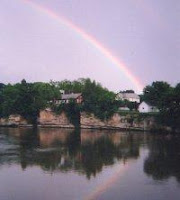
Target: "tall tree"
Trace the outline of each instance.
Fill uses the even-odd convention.
[[[95,115],[101,119],[106,119],[110,117],[114,112],[118,110],[118,103],[119,102],[115,101],[115,93],[109,91],[105,88],[103,88],[100,84],[90,80],[91,79],[87,79],[84,84],[83,93],[84,104],[83,107],[86,112],[90,112],[95,114]]]
[[[172,131],[180,131],[180,83],[178,84],[177,84],[175,88],[174,88],[167,94],[165,100],[164,98],[162,109],[161,107],[160,117],[159,119],[162,124],[169,126],[174,130]]]
[[[153,105],[158,107],[159,108],[163,107],[162,106],[162,104],[168,93],[172,90],[171,86],[167,83],[162,81],[156,81],[158,82],[153,82],[152,85],[149,85],[144,88],[143,93],[142,100],[143,100]]]

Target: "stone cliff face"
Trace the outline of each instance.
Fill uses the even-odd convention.
[[[25,120],[22,116],[18,115],[10,115],[9,117],[5,118],[0,118],[0,126],[27,126],[28,124],[27,120]]]
[[[131,116],[130,114],[124,115],[123,116],[118,113],[115,113],[110,119],[102,121],[93,115],[95,114],[91,114],[83,112],[81,113],[80,122],[80,127],[83,128],[91,129],[95,128],[108,129],[129,129],[146,130],[155,129],[156,125],[155,121],[153,117],[148,117],[144,119],[139,119],[138,116]],[[75,128],[73,124],[72,125],[64,112],[63,111],[60,115],[56,114],[49,109],[46,109],[41,111],[38,119],[38,125],[41,127],[54,127],[71,128]],[[25,119],[24,119],[19,115],[10,115],[8,118],[4,119],[5,118],[0,118],[0,126],[13,126],[11,125],[20,126],[29,126],[29,125]]]
[[[112,116],[109,120],[105,120],[103,121],[94,116],[94,114],[88,114],[84,112],[82,113],[81,114],[81,121],[80,119],[81,128],[114,128],[112,127],[117,128],[125,128],[129,127],[129,124],[126,119],[118,114],[117,113]]]
[[[121,116],[120,114],[116,113],[109,119],[103,121],[95,117],[94,114],[88,114],[84,112],[82,113],[81,114],[81,118],[80,125],[81,123],[81,128],[106,128],[106,129],[110,128],[129,129],[145,130],[149,130],[155,127],[156,125],[156,124],[153,117],[151,117],[144,119],[139,120],[137,117],[133,117],[129,115]]]
[[[40,126],[44,126],[44,127],[48,126],[57,127],[74,128],[74,125],[71,124],[67,117],[65,113],[63,112],[59,115],[56,114],[49,109],[45,109],[40,112],[39,120],[38,121]]]
[[[71,124],[68,119],[65,113],[63,112],[59,115],[56,114],[49,109],[46,109],[41,111],[39,116],[38,121],[39,126],[44,127],[61,127],[70,128],[74,128],[74,125]],[[28,124],[27,120],[26,120],[22,117],[19,115],[10,115],[9,117],[5,118],[0,118],[0,126],[33,126],[29,124]]]

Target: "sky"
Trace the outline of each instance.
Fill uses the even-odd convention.
[[[155,81],[166,81],[173,85],[177,84],[180,80],[180,21],[180,0],[71,0],[0,0],[0,82],[7,83],[13,83],[21,81],[24,77],[28,82],[41,81],[60,81],[66,79],[72,80],[83,77],[85,78],[89,77],[99,82],[104,86],[111,90],[116,91],[128,89],[133,89],[138,92],[145,86]]]

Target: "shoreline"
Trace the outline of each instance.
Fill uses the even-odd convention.
[[[151,132],[151,130],[144,129],[140,128],[130,127],[125,128],[121,127],[105,126],[80,126],[79,129],[92,130],[111,130],[128,131],[136,131],[147,132]],[[74,130],[78,127],[75,127],[67,125],[51,125],[47,124],[49,125],[37,125],[36,129],[37,128],[45,128],[43,129],[49,128],[49,129],[53,128],[66,129],[70,129]],[[0,125],[0,128],[34,128],[34,126],[32,124],[24,125],[10,124],[12,125]]]

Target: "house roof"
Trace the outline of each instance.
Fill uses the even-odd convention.
[[[140,97],[135,93],[119,93],[118,96],[119,94],[121,98],[132,98],[139,99]]]
[[[140,105],[144,103],[145,104],[150,107],[157,107],[152,105],[152,104],[145,102],[147,101],[142,101],[140,104]]]
[[[83,94],[79,93],[72,93],[70,94],[62,94],[61,99],[64,100],[72,99],[76,99]]]

